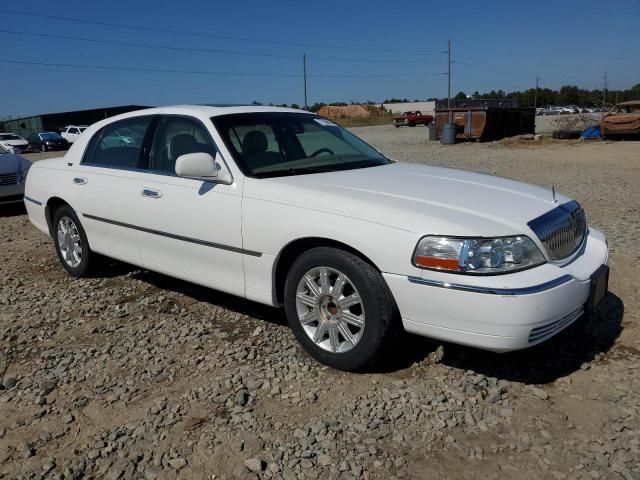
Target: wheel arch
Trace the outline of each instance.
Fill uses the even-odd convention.
[[[374,262],[366,255],[357,249],[345,243],[332,239],[321,237],[305,237],[293,240],[283,247],[278,254],[274,262],[272,276],[273,287],[272,291],[273,301],[274,305],[281,305],[284,300],[284,287],[287,274],[292,264],[302,253],[316,247],[332,247],[352,253],[368,263],[380,272],[380,270]]]
[[[50,236],[53,237],[55,233],[53,223],[53,219],[55,212],[60,206],[67,205],[72,208],[68,202],[61,198],[56,196],[51,196],[47,201],[45,207],[45,217]]]

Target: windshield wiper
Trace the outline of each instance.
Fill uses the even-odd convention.
[[[316,167],[294,167],[280,170],[260,172],[256,172],[253,176],[257,178],[261,178],[281,176],[289,176],[305,174],[321,173],[332,172],[336,170],[335,168],[326,168],[320,167],[314,166]]]

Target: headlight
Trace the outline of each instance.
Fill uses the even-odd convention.
[[[435,236],[426,236],[419,241],[414,254],[413,262],[416,267],[451,272],[481,275],[508,273],[533,267],[545,263],[544,257],[532,240],[525,236],[521,236],[494,238],[462,238]]]

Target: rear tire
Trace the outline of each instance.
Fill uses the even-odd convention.
[[[63,205],[55,211],[53,219],[53,237],[57,255],[64,269],[74,277],[86,277],[90,272],[95,255],[90,249],[86,234],[74,210],[68,205]]]
[[[287,319],[294,334],[306,352],[318,361],[336,369],[350,371],[360,370],[378,361],[392,344],[399,327],[399,313],[392,296],[381,274],[371,265],[356,255],[336,248],[326,247],[316,247],[302,254],[291,266],[286,279],[284,296]]]

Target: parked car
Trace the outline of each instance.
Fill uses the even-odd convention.
[[[428,115],[424,114],[420,111],[406,111],[402,115],[394,117],[393,122],[394,125],[397,129],[401,126],[406,126],[413,127],[417,125],[427,125],[433,122],[434,118],[432,115]]]
[[[61,137],[61,135],[55,132],[42,132],[40,133],[33,133],[28,138],[29,147],[34,150],[40,150],[44,152],[55,150],[65,150],[69,148],[70,144],[67,140]]]
[[[77,126],[73,125],[67,125],[63,130],[60,135],[66,140],[70,143],[73,143],[79,136],[87,127],[86,125]]]
[[[604,234],[587,225],[585,213],[576,201],[541,187],[473,172],[394,162],[346,130],[327,119],[308,112],[276,107],[231,107],[183,106],[149,109],[108,118],[88,128],[64,157],[35,162],[28,177],[25,198],[30,222],[52,237],[61,264],[72,276],[88,276],[97,253],[271,306],[283,306],[290,325],[301,345],[317,360],[338,369],[357,370],[382,357],[398,330],[500,352],[526,348],[551,338],[600,302],[608,289],[608,249]],[[134,141],[130,145],[105,144],[103,140],[125,129]]]
[[[28,144],[27,140],[16,134],[12,133],[0,133],[0,145],[6,148],[12,148],[18,151],[18,153],[24,151],[28,149]]]
[[[628,135],[640,134],[640,99],[633,101],[629,101],[617,104],[607,113],[603,117],[600,123],[601,136]]]
[[[12,151],[0,144],[0,204],[18,203],[23,201],[24,190],[27,174],[31,166],[31,162],[16,154]]]

